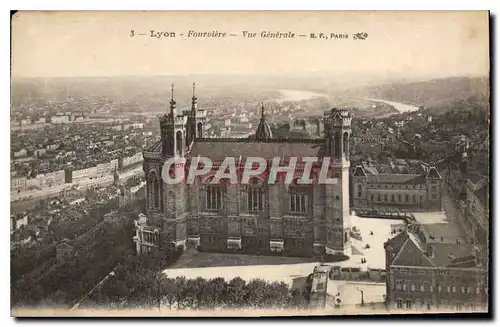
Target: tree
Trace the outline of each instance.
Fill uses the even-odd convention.
[[[245,281],[238,276],[230,281],[227,285],[227,301],[230,306],[238,307],[242,307],[245,303],[246,290],[245,289],[246,285],[246,281]]]
[[[186,292],[185,289],[187,282],[185,277],[178,277],[175,279],[175,283],[178,290],[176,297],[177,306],[180,308],[183,306],[183,303],[186,296]]]
[[[67,295],[64,291],[58,290],[50,295],[45,302],[46,305],[50,307],[67,307]]]
[[[264,305],[267,307],[287,307],[291,305],[293,301],[291,296],[289,293],[289,288],[287,284],[283,282],[274,282],[267,285],[265,294],[264,295]]]
[[[32,288],[29,295],[31,300],[35,302],[36,302],[42,299],[45,293],[45,292],[42,286],[40,285],[36,285],[36,286]]]
[[[192,308],[195,308],[195,302],[197,307],[200,303],[196,303],[198,298],[199,298],[198,293],[203,292],[203,289],[199,289],[196,284],[198,284],[196,279],[191,279],[187,280],[182,290],[183,292],[184,298],[184,302],[185,306]]]
[[[266,282],[261,279],[253,279],[246,285],[245,290],[246,295],[245,302],[247,306],[254,307],[261,307],[263,302],[264,294],[266,286]]]
[[[112,285],[113,286],[109,288],[107,293],[116,303],[120,303],[123,299],[127,298],[129,294],[129,289],[126,284],[125,281],[119,280],[112,276],[110,281],[108,281],[108,285]]]
[[[195,292],[196,306],[199,307],[205,307],[209,304],[211,300],[210,296],[208,292],[208,288],[207,286],[208,284],[206,280],[200,277],[197,277],[193,282],[193,287],[194,287],[196,291]]]
[[[226,302],[227,298],[227,287],[226,283],[224,279],[220,277],[212,279],[207,283],[207,285],[208,293],[211,298],[211,302],[209,303],[210,307],[216,307],[221,306]]]
[[[161,289],[160,293],[162,297],[167,303],[170,309],[171,309],[176,299],[179,292],[178,284],[173,279],[169,278],[165,278],[161,280]]]

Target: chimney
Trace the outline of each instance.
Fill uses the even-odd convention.
[[[434,256],[434,250],[432,245],[428,244],[427,247],[427,255],[429,258],[433,258]]]

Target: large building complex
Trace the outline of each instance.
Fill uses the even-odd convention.
[[[386,295],[387,304],[389,309],[420,310],[481,310],[487,306],[488,296],[488,280],[487,259],[473,244],[461,244],[441,242],[428,236],[423,225],[413,224],[408,226],[407,231],[401,233],[389,240],[384,244],[386,256]]]
[[[436,167],[419,162],[409,163],[405,160],[397,160],[401,162],[392,162],[388,165],[376,165],[369,163],[363,163],[355,167],[353,175],[353,182],[354,186],[353,195],[353,206],[356,208],[392,208],[400,210],[413,211],[441,211],[442,191],[442,179]]]
[[[304,140],[279,140],[273,137],[271,129],[266,120],[263,105],[260,123],[254,137],[237,139],[215,138],[204,138],[206,112],[198,107],[193,85],[192,109],[176,114],[176,103],[173,97],[173,86],[169,113],[160,117],[161,139],[144,153],[144,170],[147,182],[147,221],[137,225],[143,231],[151,231],[154,235],[143,240],[140,232],[135,239],[138,252],[146,251],[157,244],[178,248],[185,247],[188,243],[199,244],[203,251],[239,251],[247,253],[280,252],[285,255],[309,256],[322,253],[336,253],[351,254],[349,210],[349,140],[351,132],[351,115],[345,110],[333,109],[325,113],[323,121],[325,133],[323,138]],[[166,184],[162,179],[162,170],[165,161],[174,157],[187,159],[183,163],[173,165],[168,173],[171,177],[184,179],[190,162],[199,156],[210,158],[216,170],[227,157],[236,158],[237,169],[241,170],[246,157],[260,157],[270,161],[274,158],[280,158],[280,166],[289,166],[291,157],[298,157],[293,183],[267,183],[268,170],[245,185],[228,183],[222,180],[217,184],[210,184],[214,173],[197,176],[193,183]],[[301,159],[307,157],[316,157],[312,170],[314,179],[325,158],[329,158],[329,169],[338,180],[336,184],[315,184],[303,185],[296,182],[296,178],[301,177],[305,164]],[[278,174],[278,181],[285,177]]]

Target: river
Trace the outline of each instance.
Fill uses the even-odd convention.
[[[392,106],[401,113],[417,111],[420,108],[414,105],[397,102],[385,100],[377,99],[362,99],[364,100],[383,103]]]
[[[318,93],[309,91],[301,90],[278,90],[282,93],[282,97],[278,100],[283,101],[297,101],[308,100],[310,99],[324,97],[329,98],[329,95],[327,94]]]
[[[331,97],[327,94],[314,92],[302,90],[278,90],[281,92],[282,96],[279,101],[296,101],[307,100],[315,98],[319,98],[323,97],[328,99]],[[393,107],[400,113],[417,111],[418,107],[414,105],[386,100],[381,99],[361,98],[357,98],[356,100],[384,103]]]

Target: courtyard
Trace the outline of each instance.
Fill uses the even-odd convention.
[[[290,257],[274,256],[249,255],[225,253],[204,252],[200,252],[190,246],[183,254],[176,263],[171,266],[171,269],[180,268],[194,268],[217,267],[232,267],[245,266],[268,265],[296,264],[303,263],[309,263],[317,261],[313,258]]]
[[[374,269],[385,269],[385,252],[383,244],[389,239],[397,235],[392,233],[394,226],[405,225],[404,220],[392,219],[362,218],[355,215],[351,215],[351,226],[358,229],[362,238],[362,242],[351,237],[352,246],[353,248],[351,257],[349,261],[353,264],[356,263],[353,267],[360,266],[365,269],[369,268]],[[365,264],[361,264],[361,258],[365,258],[367,262]],[[367,243],[370,247],[368,248],[364,248]],[[332,265],[339,266],[336,263]]]
[[[237,276],[248,281],[252,279],[261,278],[267,281],[285,281],[290,287],[297,278],[307,277],[320,262],[313,258],[249,255],[219,253],[199,252],[193,248],[188,248],[178,261],[163,272],[170,277],[184,276],[188,278],[195,278],[199,277],[208,278],[222,277],[228,281]],[[352,226],[356,226],[362,236],[362,242],[352,238],[352,254],[347,261],[327,263],[322,264],[327,265],[345,267],[357,267],[363,270],[371,269],[385,269],[385,255],[383,243],[396,234],[391,234],[395,224],[400,226],[403,222],[399,220],[368,218],[362,218],[354,215],[350,217]],[[367,259],[366,263],[361,263],[362,258]],[[363,248],[367,244],[371,246],[367,249]]]
[[[435,242],[447,243],[451,243],[455,244],[457,240],[461,243],[465,243],[466,238],[458,223],[447,216],[447,214],[443,211],[439,212],[419,212],[413,213],[417,221],[418,222],[423,225],[428,234],[434,238],[432,241]]]
[[[198,277],[209,279],[221,277],[228,281],[238,276],[247,282],[253,279],[261,279],[271,282],[285,282],[290,287],[294,284],[294,280],[306,277],[313,272],[314,267],[319,263],[312,258],[304,258],[250,255],[199,252],[193,248],[188,248],[178,261],[170,268],[163,271],[169,278],[184,277],[188,279],[194,279]]]
[[[329,308],[334,307],[336,303],[336,299],[339,298],[342,306],[353,306],[362,304],[362,299],[365,305],[369,305],[372,303],[381,303],[385,301],[386,287],[384,283],[379,283],[361,282],[329,280],[327,284],[327,301],[326,306]]]

